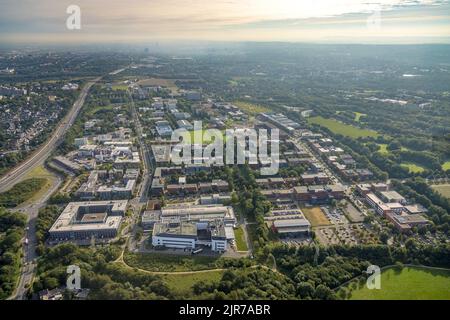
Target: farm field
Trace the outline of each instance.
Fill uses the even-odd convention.
[[[407,168],[408,168],[411,173],[420,173],[424,171],[425,169],[425,168],[416,164],[412,163],[402,163],[401,166]]]
[[[349,299],[354,300],[450,300],[450,270],[431,269],[420,267],[405,267],[400,270],[397,268],[392,268],[382,271],[381,278],[381,290],[370,290],[366,287],[365,282],[361,285],[355,281],[348,285],[347,288],[355,287],[359,287],[352,290]]]
[[[261,105],[259,105],[242,101],[235,101],[234,104],[235,105],[241,109],[242,111],[247,113],[251,115],[256,115],[260,113],[268,112],[271,110],[270,109]]]
[[[321,226],[331,225],[330,221],[327,218],[320,208],[321,207],[313,207],[311,208],[303,208],[301,209],[305,216],[307,220],[311,223],[312,227]]]
[[[362,129],[349,125],[345,124],[333,119],[327,119],[320,116],[312,117],[307,120],[311,124],[316,124],[325,127],[335,133],[339,134],[353,138],[368,137],[376,137],[380,135],[377,132],[372,130]]]
[[[433,185],[432,188],[436,191],[440,193],[441,195],[450,199],[450,184],[444,184],[440,185]]]

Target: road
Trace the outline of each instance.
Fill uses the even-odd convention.
[[[153,172],[152,167],[152,163],[150,153],[146,144],[142,139],[143,133],[142,126],[140,122],[139,118],[132,95],[128,90],[128,92],[131,102],[131,108],[133,119],[134,124],[139,145],[140,145],[141,155],[143,158],[144,169],[142,182],[138,197],[139,197],[139,202],[144,203],[147,201],[147,197],[149,186],[151,182],[151,176]]]
[[[16,299],[20,300],[26,298],[26,293],[29,286],[32,282],[36,266],[36,257],[37,259],[36,250],[37,243],[36,234],[36,222],[39,210],[45,206],[47,201],[50,197],[60,186],[63,180],[61,176],[55,174],[55,179],[53,180],[53,184],[42,198],[37,202],[23,206],[16,207],[11,211],[22,212],[28,217],[25,238],[28,238],[28,245],[23,244],[24,254],[22,261],[22,268],[18,285],[13,295],[10,299]]]
[[[44,163],[45,161],[64,139],[62,139],[68,130],[73,124],[81,109],[84,103],[89,90],[95,83],[101,79],[101,77],[100,77],[88,82],[82,89],[80,94],[69,112],[55,130],[51,137],[42,145],[28,158],[10,171],[3,177],[0,180],[0,192],[5,192],[11,188],[25,177],[27,173],[31,171],[38,166]]]
[[[144,141],[142,137],[143,133],[142,127],[135,105],[132,95],[128,90],[131,103],[131,109],[132,115],[137,137],[138,142],[140,147],[141,155],[143,159],[144,168],[142,177],[142,181],[138,193],[137,197],[130,201],[130,206],[133,211],[133,215],[131,218],[131,223],[129,227],[130,233],[129,249],[134,250],[137,245],[135,241],[135,236],[138,229],[137,227],[138,225],[140,214],[142,206],[145,205],[148,199],[148,193],[150,185],[151,185],[152,175],[154,171],[153,168],[150,153],[148,147]]]

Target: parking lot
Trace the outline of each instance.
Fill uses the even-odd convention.
[[[332,224],[335,225],[345,224],[349,222],[343,213],[340,209],[332,208],[328,206],[322,206],[321,209],[324,213],[325,215]]]

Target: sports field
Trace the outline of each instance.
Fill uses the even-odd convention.
[[[314,207],[310,208],[302,208],[302,212],[303,212],[307,220],[311,223],[312,227],[330,225],[331,223],[330,222],[322,211],[320,207]]]
[[[450,270],[440,270],[418,267],[406,267],[401,269],[397,268],[392,268],[382,271],[381,278],[381,290],[369,290],[365,283],[359,284],[355,281],[349,284],[346,288],[352,288],[350,295],[347,299],[356,300],[450,300]]]
[[[379,135],[376,131],[358,128],[350,125],[348,125],[333,119],[327,119],[320,116],[315,117],[308,118],[308,122],[312,124],[317,124],[321,126],[325,127],[330,130],[334,133],[339,134],[353,138],[368,137],[376,137]]]

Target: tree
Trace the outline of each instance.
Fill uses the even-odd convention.
[[[330,300],[334,299],[334,294],[332,290],[326,286],[324,285],[318,285],[316,288],[315,293],[315,297],[316,299],[325,300]]]
[[[297,293],[300,297],[304,299],[308,297],[313,297],[314,292],[314,288],[312,284],[308,282],[300,282],[297,287]]]

